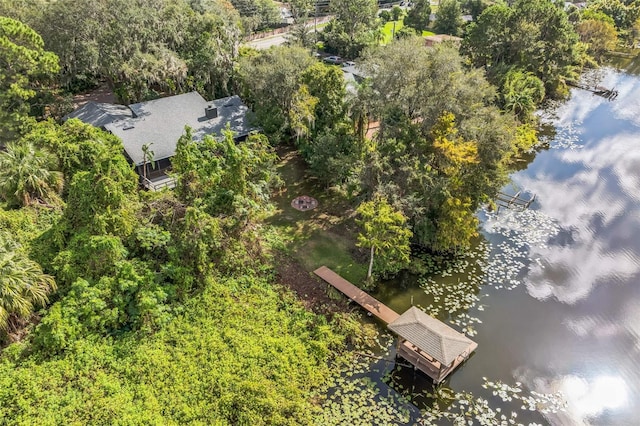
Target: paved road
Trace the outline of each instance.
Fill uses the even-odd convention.
[[[250,41],[243,44],[259,50],[267,49],[272,46],[276,46],[284,44],[287,40],[287,33],[284,33]],[[317,25],[317,31],[321,32],[327,22],[333,17],[331,15],[326,17],[318,18],[317,22],[314,22],[314,20],[310,20],[307,24],[308,28]]]
[[[283,45],[287,40],[287,33],[277,35],[255,40],[245,43],[246,45],[259,50],[264,50],[269,48],[273,46]]]

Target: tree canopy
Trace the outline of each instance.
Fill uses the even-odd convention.
[[[16,138],[24,127],[30,112],[30,102],[43,88],[43,84],[50,80],[59,71],[58,58],[54,53],[45,50],[42,37],[29,26],[11,18],[0,16],[0,81],[0,144]]]
[[[13,8],[10,13],[21,14],[21,7],[30,8],[25,13],[29,24],[41,34],[50,49],[60,57],[61,84],[70,89],[89,87],[98,80],[106,80],[123,103],[137,102],[152,97],[158,92],[175,93],[191,90],[198,90],[211,96],[229,95],[230,81],[238,48],[240,31],[238,14],[226,0],[212,0],[193,2],[193,8],[187,0],[154,0],[150,2],[132,2],[124,0],[63,0]]]
[[[24,206],[37,203],[52,204],[58,204],[60,200],[59,194],[62,190],[63,182],[62,173],[58,171],[58,159],[45,149],[36,146],[28,141],[7,144],[6,151],[0,153],[0,197],[12,206]]]
[[[44,307],[48,302],[48,295],[57,288],[53,277],[43,273],[39,265],[28,257],[21,248],[19,244],[15,243],[9,234],[3,230],[0,234],[0,341],[4,340],[1,334],[17,329],[16,321],[27,319],[39,307]]]
[[[436,15],[436,20],[433,28],[439,33],[449,34],[455,36],[461,35],[463,21],[462,20],[462,11],[460,2],[457,0],[441,0],[439,3]]]
[[[503,4],[496,4],[484,10],[477,20],[468,26],[467,35],[462,44],[461,51],[470,58],[474,66],[486,68],[489,76],[495,83],[513,66],[533,74],[543,82],[548,96],[557,97],[567,93],[566,81],[575,79],[585,60],[585,49],[561,4],[557,4],[549,0],[517,0],[510,6]]]
[[[370,259],[367,277],[371,279],[374,268],[374,258],[377,259],[375,272],[382,275],[396,273],[409,263],[411,231],[406,226],[406,219],[401,212],[395,211],[383,198],[377,197],[373,201],[364,202],[358,207],[357,212],[360,217],[358,223],[362,230],[358,235],[358,246],[370,248]]]
[[[415,29],[420,32],[427,30],[430,23],[431,9],[429,0],[418,0],[414,2],[413,7],[408,11],[407,15],[404,20],[405,25]]]
[[[371,89],[361,93],[363,101],[371,105],[370,114],[380,120],[380,129],[366,152],[362,177],[363,190],[371,194],[380,194],[405,215],[413,231],[414,241],[436,250],[447,251],[466,245],[475,233],[477,222],[473,214],[480,203],[493,195],[504,181],[504,163],[516,143],[516,122],[513,116],[501,114],[494,105],[495,92],[480,70],[467,70],[455,49],[447,46],[425,47],[418,38],[398,41],[388,46],[367,52],[362,66],[370,77]]]
[[[323,38],[328,49],[345,57],[352,59],[357,58],[365,47],[376,42],[377,24],[377,4],[375,0],[330,0],[330,9],[336,17],[327,25],[322,33]]]

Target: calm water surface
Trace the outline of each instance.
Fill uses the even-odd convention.
[[[522,213],[501,210],[497,216],[481,212],[481,235],[475,250],[450,272],[435,274],[430,282],[418,282],[407,276],[400,289],[397,282],[382,288],[376,296],[401,313],[413,303],[433,312],[451,323],[458,321],[458,330],[471,325],[477,334],[471,336],[480,346],[472,358],[447,381],[454,390],[490,397],[490,392],[482,388],[482,376],[508,383],[522,382],[525,389],[549,393],[562,391],[569,405],[564,412],[537,417],[518,417],[521,422],[535,421],[559,425],[640,425],[640,80],[637,60],[624,71],[605,68],[595,73],[601,85],[619,90],[619,97],[612,102],[576,88],[568,101],[548,109],[542,117],[552,130],[548,149],[539,152],[532,161],[513,174],[506,192],[521,190],[537,196],[529,211]],[[442,309],[443,296],[434,304],[434,291],[424,291],[444,285],[451,291],[477,294],[478,299],[470,301],[468,309]]]

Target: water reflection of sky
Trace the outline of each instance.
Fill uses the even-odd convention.
[[[600,424],[632,425],[640,416],[640,376],[636,362],[640,357],[640,240],[640,163],[640,78],[605,70],[601,84],[607,87],[614,87],[621,93],[616,101],[609,102],[586,91],[576,90],[571,100],[556,110],[553,125],[571,132],[558,131],[558,138],[569,134],[577,136],[577,146],[549,150],[540,154],[528,169],[512,176],[516,185],[538,195],[535,208],[557,222],[560,232],[545,244],[530,246],[529,258],[538,260],[531,263],[525,281],[527,293],[532,297],[545,303],[547,309],[554,309],[564,331],[550,331],[543,344],[549,345],[547,351],[557,351],[561,356],[550,360],[546,365],[517,367],[515,376],[536,390],[544,392],[562,391],[566,394],[569,405],[567,411],[549,418],[552,423],[581,425]]]
[[[618,88],[619,96],[613,103],[582,90],[575,90],[570,99],[543,117],[556,129],[555,139],[549,142],[550,149],[539,152],[528,166],[512,175],[512,185],[505,189],[509,194],[521,189],[537,196],[531,210],[519,214],[504,210],[497,216],[481,211],[482,235],[468,261],[482,260],[484,267],[433,276],[435,282],[449,286],[449,296],[456,298],[459,282],[481,282],[477,290],[479,305],[466,310],[468,314],[482,321],[473,326],[478,333],[471,337],[480,345],[473,356],[447,379],[447,385],[456,391],[467,391],[496,403],[495,397],[483,390],[480,378],[484,377],[509,383],[522,382],[526,389],[544,393],[563,392],[569,404],[565,412],[546,415],[546,421],[554,425],[640,425],[640,237],[640,78],[602,68],[598,72],[603,79],[597,84]],[[417,286],[413,280],[401,279],[402,285],[388,285],[376,296],[400,313],[414,303],[427,308],[433,301],[433,293]],[[541,422],[537,415],[520,410],[518,420],[524,423]],[[442,318],[455,326],[455,314]],[[515,411],[520,409],[519,403],[509,407]],[[517,286],[504,285],[515,279]]]

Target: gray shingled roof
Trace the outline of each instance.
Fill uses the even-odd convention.
[[[343,79],[344,77],[346,91],[351,94],[356,95],[357,93],[357,89],[358,85],[356,81],[355,77],[352,73],[348,72],[346,72],[343,68]]]
[[[461,354],[467,350],[474,342],[452,328],[440,321],[430,316],[416,307],[412,307],[404,313],[397,319],[388,325],[388,328],[420,349],[433,357],[444,365],[448,366]]]
[[[89,101],[89,102],[67,115],[63,117],[64,122],[69,119],[76,118],[85,123],[90,124],[96,127],[101,128],[115,121],[131,118],[133,115],[132,111],[126,106],[107,103],[100,103]]]
[[[228,124],[237,137],[245,136],[252,131],[259,129],[249,124],[248,109],[237,95],[208,102],[195,91],[188,93],[154,100],[131,105],[129,106],[135,117],[110,123],[104,127],[122,140],[125,150],[135,165],[140,165],[144,162],[142,148],[143,144],[151,144],[150,149],[154,154],[154,160],[160,160],[171,157],[175,154],[178,139],[184,132],[185,125],[191,127],[194,140],[200,140],[206,135],[220,136]],[[205,115],[205,108],[212,105],[217,108],[218,116],[208,120]]]
[[[349,66],[344,66],[341,68],[344,73],[352,74],[355,77],[356,81],[360,82],[361,81],[367,77],[367,73],[361,69],[361,67],[357,65],[353,65]]]

